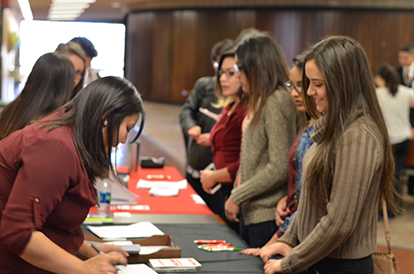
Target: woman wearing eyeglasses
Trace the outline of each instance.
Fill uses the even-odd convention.
[[[81,226],[91,207],[96,204],[96,195],[95,178],[105,178],[112,172],[111,159],[111,150],[121,142],[125,144],[129,132],[141,117],[141,126],[135,140],[142,130],[144,115],[141,97],[135,88],[129,81],[116,77],[106,77],[97,80],[90,84],[59,110],[42,120],[17,131],[0,141],[0,273],[28,273],[35,274],[58,273],[116,273],[115,264],[126,264],[128,255],[122,248],[105,244],[99,245],[99,249],[107,254],[99,254],[89,243],[85,242]],[[89,259],[82,260],[75,255]]]
[[[243,250],[242,254],[260,256],[265,263],[272,254],[269,247],[276,242],[277,239],[282,236],[293,219],[296,211],[300,196],[302,181],[302,164],[303,158],[306,152],[313,143],[311,136],[313,133],[313,124],[316,120],[310,117],[302,131],[298,136],[291,148],[289,152],[289,174],[287,195],[278,202],[275,214],[277,227],[279,227],[277,231],[269,241],[261,248],[252,248]],[[309,116],[307,114],[303,99],[302,77],[304,64],[303,59],[303,55],[299,55],[293,60],[294,64],[290,72],[289,81],[285,82],[285,86],[294,100],[298,111],[302,113],[304,117],[304,122]],[[310,106],[314,108],[316,106]]]
[[[203,189],[206,193],[210,193],[210,189],[216,186],[217,182],[222,184],[220,191],[221,197],[220,206],[221,210],[218,214],[226,221],[224,210],[224,202],[230,195],[239,165],[239,161],[241,140],[241,130],[242,122],[246,113],[246,102],[247,94],[244,94],[240,85],[239,76],[236,72],[235,52],[227,52],[220,58],[215,86],[216,96],[219,98],[218,107],[224,107],[219,119],[210,132],[210,140],[213,157],[213,161],[216,170],[208,170],[200,172],[200,179]],[[229,222],[229,225],[238,232],[238,226],[233,223]]]
[[[278,45],[269,36],[264,35],[244,40],[236,49],[236,61],[241,84],[243,91],[249,95],[248,110],[242,125],[243,129],[239,172],[233,189],[225,205],[226,216],[231,221],[240,222],[240,236],[252,247],[261,247],[273,236],[277,229],[275,221],[275,212],[278,201],[285,196],[288,177],[288,153],[297,135],[298,113],[293,100],[283,85],[288,79],[288,71],[284,54]]]

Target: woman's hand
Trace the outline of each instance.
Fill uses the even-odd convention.
[[[287,196],[285,196],[281,199],[280,199],[277,205],[275,213],[275,218],[276,224],[278,227],[282,225],[287,215],[290,214],[291,211],[290,210],[287,206]]]
[[[282,273],[281,261],[282,261],[281,259],[277,260],[272,260],[274,259],[267,261],[264,267],[264,273],[267,274]]]
[[[83,262],[83,273],[88,274],[116,274],[117,270],[114,265],[118,264],[127,265],[127,258],[122,254],[118,252],[111,252],[106,254],[98,255]]]
[[[194,126],[189,129],[188,128],[187,134],[192,138],[195,140],[199,139],[198,138],[201,134],[201,127],[199,126]]]
[[[122,247],[115,245],[101,244],[97,244],[96,247],[100,250],[105,253],[115,252],[119,252],[120,253],[126,257],[130,256],[129,255]]]
[[[200,135],[199,135],[197,139],[197,144],[201,146],[209,147],[211,146],[210,139],[210,133],[205,133]]]
[[[259,248],[247,248],[249,249],[245,249],[241,251],[242,254],[249,255],[259,256],[261,251],[261,249]]]
[[[201,170],[200,173],[200,181],[202,185],[203,190],[207,193],[210,194],[210,189],[218,182],[215,177],[215,175],[216,171],[208,170]]]
[[[292,249],[292,247],[282,242],[277,242],[261,249],[260,256],[263,262],[267,262],[270,256],[274,255],[279,254],[285,257],[287,257]]]
[[[238,212],[239,214],[240,207],[234,200],[231,195],[230,195],[225,204],[225,214],[227,219],[232,222],[239,222],[239,220],[237,217]]]

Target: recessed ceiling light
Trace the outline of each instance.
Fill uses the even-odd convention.
[[[120,8],[121,7],[121,3],[119,2],[112,2],[111,5],[112,8]]]

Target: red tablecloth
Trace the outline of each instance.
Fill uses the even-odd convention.
[[[173,167],[166,167],[154,169],[152,168],[141,168],[139,166],[137,172],[131,172],[128,187],[129,190],[139,196],[138,205],[143,206],[149,205],[149,209],[142,209],[134,210],[132,205],[128,210],[128,206],[125,206],[125,210],[121,210],[114,206],[110,207],[112,212],[130,212],[134,214],[202,214],[211,215],[214,213],[204,204],[196,204],[191,195],[196,193],[192,187],[187,183],[187,189],[180,189],[178,196],[170,197],[153,196],[149,194],[149,189],[137,189],[136,186],[139,179],[149,180],[146,175],[158,175],[162,174],[166,179],[169,175],[171,179],[167,180],[172,182],[179,181],[184,179],[177,169]],[[126,172],[126,168],[120,166],[117,171],[122,172]],[[91,209],[91,213],[97,212],[95,207]],[[152,180],[158,181],[161,179],[153,179]]]

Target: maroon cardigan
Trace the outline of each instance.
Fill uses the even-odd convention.
[[[235,180],[236,175],[239,165],[242,128],[242,123],[247,110],[245,104],[239,103],[231,115],[228,116],[227,114],[233,104],[230,104],[222,110],[221,117],[212,128],[210,132],[210,139],[213,156],[213,161],[217,169],[221,169],[227,167],[233,181]],[[234,182],[224,183],[231,186]]]
[[[21,130],[15,132],[0,142],[0,273],[49,273],[30,264],[19,257],[26,246],[34,230],[43,232],[49,239],[66,251],[75,255],[84,241],[81,225],[86,217],[91,206],[96,204],[96,190],[90,182],[72,138],[72,131],[69,127],[65,126],[46,132],[45,128],[39,130],[39,124],[35,123]],[[56,114],[47,117],[56,118]]]

